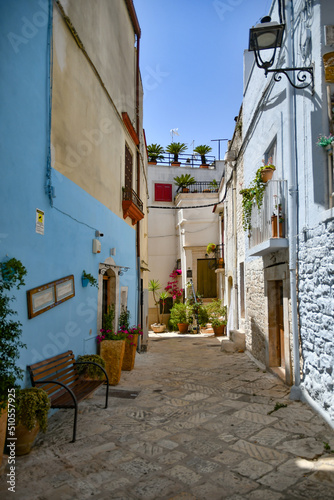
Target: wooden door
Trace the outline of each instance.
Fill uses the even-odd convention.
[[[284,332],[283,309],[283,281],[278,280],[268,282],[268,291],[269,335],[269,366],[274,367],[285,367],[284,354]]]
[[[215,267],[215,259],[197,259],[197,290],[200,295],[205,298],[217,298],[217,289]]]

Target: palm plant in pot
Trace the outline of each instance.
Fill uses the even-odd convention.
[[[198,145],[193,151],[201,156],[201,164],[200,168],[208,168],[208,165],[206,161],[206,155],[212,151],[212,149],[210,146],[206,145]]]
[[[164,152],[163,147],[158,144],[151,144],[147,146],[148,160],[149,164],[157,164],[157,161],[161,161],[164,160],[164,156],[162,153]]]
[[[152,279],[149,283],[148,289],[153,295],[153,299],[156,307],[157,315],[157,321],[151,325],[151,329],[156,333],[161,333],[165,331],[166,327],[166,325],[160,322],[160,311],[159,313],[160,305],[160,300],[157,294],[161,288],[161,284],[160,284],[159,280],[156,280]]]
[[[168,153],[173,154],[174,158],[173,162],[170,164],[173,166],[179,166],[180,164],[178,157],[179,154],[184,152],[188,149],[185,143],[173,142],[172,143],[168,145],[165,151]]]
[[[19,386],[16,380],[23,379],[23,370],[17,366],[17,362],[21,349],[27,346],[20,340],[22,333],[20,321],[16,321],[11,317],[17,314],[11,307],[11,302],[15,300],[14,297],[7,295],[14,288],[18,289],[25,284],[24,277],[27,273],[26,269],[20,261],[13,257],[0,265],[0,323],[1,327],[0,344],[1,359],[0,362],[0,465],[2,462],[2,457],[6,433],[7,413],[7,406],[15,404],[15,392]]]
[[[179,176],[174,177],[174,184],[178,187],[177,192],[181,191],[184,192],[189,192],[188,186],[192,185],[196,183],[195,178],[189,174],[182,174]]]

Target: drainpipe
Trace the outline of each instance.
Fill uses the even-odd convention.
[[[234,162],[234,166],[232,163],[233,173],[233,185],[232,189],[233,203],[234,214],[233,215],[234,237],[234,259],[233,282],[234,304],[234,323],[232,327],[233,329],[237,330],[239,326],[238,315],[238,289],[237,274],[238,276],[237,267],[238,260],[237,257],[237,251],[238,247],[237,240],[237,200],[236,195],[237,183],[236,166],[236,162]]]
[[[297,245],[298,223],[298,191],[297,168],[296,155],[297,157],[295,124],[296,122],[295,97],[295,89],[288,83],[287,88],[288,118],[288,128],[287,132],[288,142],[289,192],[290,197],[288,223],[289,221],[289,265],[290,287],[291,306],[292,322],[293,347],[294,367],[294,384],[291,389],[290,398],[296,400],[301,400],[300,375],[299,338],[298,324],[297,301],[297,279],[296,275],[297,261]],[[286,24],[287,22],[287,67],[294,67],[294,60],[293,25],[294,19],[293,2],[288,0]]]
[[[136,228],[136,251],[137,255],[138,283],[138,319],[137,324],[143,325],[142,297],[141,283],[140,260],[140,221],[137,221]],[[139,107],[139,63],[140,41],[140,33],[137,33],[137,41],[136,64],[136,102],[135,106],[136,118],[136,130],[138,138],[140,138],[140,130]],[[140,199],[140,155],[139,153],[140,141],[137,146],[136,154],[137,176],[137,194]]]

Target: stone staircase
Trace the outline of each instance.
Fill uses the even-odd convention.
[[[242,330],[230,330],[230,338],[223,338],[221,342],[221,350],[228,353],[239,352],[244,352],[246,348],[245,341],[245,332]]]

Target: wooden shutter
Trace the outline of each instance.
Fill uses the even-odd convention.
[[[155,186],[155,201],[163,201],[168,202],[172,201],[172,186],[173,185],[169,184],[156,183]]]

